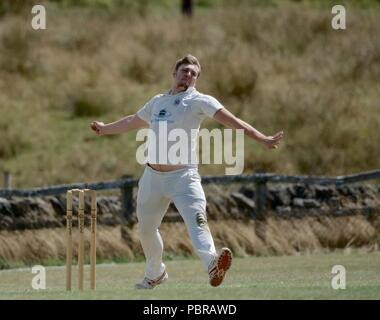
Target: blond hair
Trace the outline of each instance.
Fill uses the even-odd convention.
[[[199,71],[197,77],[199,77],[201,72],[201,66],[197,58],[194,56],[190,54],[188,54],[176,61],[175,67],[175,71],[177,71],[181,65],[186,64],[196,65],[198,67]]]

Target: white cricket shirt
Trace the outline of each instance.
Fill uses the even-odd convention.
[[[156,95],[149,101],[137,112],[137,116],[147,122],[150,126],[148,141],[148,149],[147,162],[154,164],[171,164],[175,165],[179,164],[191,167],[196,167],[198,162],[197,155],[197,140],[201,122],[207,117],[212,118],[217,111],[223,107],[220,102],[211,96],[200,93],[193,87],[189,87],[187,90],[174,95],[169,94],[169,91],[163,94]]]

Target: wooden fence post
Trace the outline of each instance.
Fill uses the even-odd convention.
[[[121,187],[120,190],[121,194],[122,212],[122,216],[125,221],[128,221],[131,217],[133,213],[135,210],[134,206],[133,191],[134,187],[132,186],[127,186],[125,187]],[[129,175],[125,175],[121,177],[124,179],[128,178],[132,178],[133,177]]]
[[[263,177],[258,179],[255,183],[255,214],[254,218],[255,226],[255,234],[265,243],[266,235],[265,237],[266,229],[266,225],[264,222],[265,214],[267,203],[266,197],[267,195],[267,188],[266,184],[267,180]]]
[[[12,178],[10,173],[9,171],[5,171],[4,174],[4,189],[6,190],[10,190],[11,188],[11,182]]]
[[[263,178],[262,179],[258,179],[256,183],[255,184],[255,207],[256,219],[261,220],[263,220],[264,217],[267,204],[267,191],[266,180],[267,179]]]

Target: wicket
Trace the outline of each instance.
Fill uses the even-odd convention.
[[[96,234],[97,212],[97,208],[96,191],[88,189],[74,189],[67,191],[66,206],[66,226],[67,240],[66,263],[66,290],[71,291],[72,273],[72,228],[73,200],[73,193],[78,192],[78,229],[79,233],[78,242],[78,289],[82,291],[83,290],[84,246],[84,221],[85,193],[89,193],[91,196],[91,229],[90,252],[90,286],[92,290],[96,290]]]

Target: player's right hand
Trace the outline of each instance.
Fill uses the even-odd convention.
[[[95,121],[93,121],[90,126],[92,130],[96,132],[99,135],[103,135],[104,133],[104,126],[105,126],[103,122]]]

